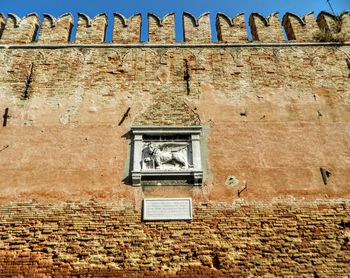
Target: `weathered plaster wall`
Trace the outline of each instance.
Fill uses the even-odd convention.
[[[0,129],[1,146],[9,146],[0,152],[0,194],[3,202],[33,198],[48,200],[78,200],[96,197],[109,199],[124,198],[130,201],[140,200],[142,190],[133,188],[126,182],[128,147],[131,141],[128,132],[131,125],[190,125],[200,123],[206,127],[207,155],[203,159],[207,161],[206,178],[202,188],[180,190],[171,188],[150,190],[154,195],[180,194],[200,199],[223,200],[235,199],[245,180],[249,188],[242,194],[245,198],[256,199],[290,196],[311,198],[328,197],[349,197],[350,164],[349,125],[350,109],[349,46],[318,46],[243,47],[162,47],[156,48],[144,47],[24,49],[1,49],[0,56],[2,61],[0,91],[0,111],[10,108],[7,126]],[[234,188],[224,184],[228,176],[234,176],[240,181]],[[320,166],[331,172],[327,185],[323,183]],[[128,107],[132,109],[122,125],[118,125]],[[183,76],[186,69],[190,77],[188,90]],[[31,82],[27,82],[32,67]],[[25,96],[26,83],[28,88]]]

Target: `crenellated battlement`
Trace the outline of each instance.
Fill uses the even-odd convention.
[[[74,21],[72,13],[67,13],[56,19],[56,18],[49,14],[44,14],[44,18],[42,22],[39,36],[38,43],[49,44],[54,44],[65,43],[69,42],[72,29]]]
[[[40,24],[40,18],[36,13],[32,13],[25,16],[21,19],[16,15],[10,13],[7,18],[0,42],[3,44],[20,44],[29,43],[34,41]]]
[[[192,15],[190,13],[184,12],[183,15],[183,30],[184,42],[187,43],[207,43],[211,42],[210,14],[208,12],[201,15],[197,18],[196,18]]]
[[[103,13],[97,15],[92,19],[88,16],[82,13],[78,13],[78,23],[76,35],[75,40],[76,43],[88,44],[95,43],[103,43],[105,40],[106,31],[108,23],[107,20],[107,14]]]
[[[272,13],[269,17],[265,18],[261,14],[257,13],[252,13],[249,18],[249,24],[250,24],[253,41],[257,41],[265,43],[269,43],[271,42],[276,43],[285,42],[284,35],[283,37],[283,32],[278,13]]]
[[[337,17],[327,12],[322,12],[318,15],[317,20],[318,25],[322,31],[323,30],[324,30],[332,34],[336,34],[343,33],[344,35],[344,40],[349,42],[350,38],[350,14],[349,12],[345,12],[341,13],[339,17]]]
[[[283,18],[282,23],[286,32],[287,37],[289,41],[306,42],[313,41],[315,34],[319,29],[319,28],[312,12],[308,13],[302,18],[292,13],[286,13]]]
[[[114,13],[114,26],[113,30],[112,41],[115,43],[120,43],[124,44],[131,43],[136,43],[140,42],[141,36],[142,18],[140,13],[135,14],[128,18],[129,19],[126,18],[122,15],[118,13]]]
[[[246,28],[245,18],[243,13],[238,14],[233,18],[231,18],[226,15],[222,13],[218,13],[216,17],[216,29],[218,37],[218,41],[226,43],[248,43],[248,37],[247,33]]]
[[[175,15],[174,13],[170,13],[164,16],[162,19],[155,15],[149,12],[148,17],[148,26],[149,42],[152,43],[175,43]]]
[[[242,44],[252,42],[247,38],[251,37],[253,43],[313,42],[324,41],[350,41],[350,12],[343,12],[339,17],[326,12],[321,12],[316,18],[312,12],[301,17],[292,13],[287,13],[283,16],[281,21],[278,13],[273,13],[267,18],[258,13],[252,13],[249,17],[249,28],[247,28],[245,15],[241,13],[232,18],[222,13],[217,14],[215,23],[218,43]],[[49,14],[44,14],[42,22],[36,13],[28,14],[22,18],[10,13],[7,17],[0,13],[0,44],[26,44],[30,43],[45,44],[63,44],[67,43],[88,44],[106,43],[106,33],[108,25],[108,19],[105,13],[99,14],[92,18],[82,13],[78,14],[75,37],[71,39],[75,19],[71,13],[64,14],[57,18]],[[121,44],[136,44],[141,42],[141,29],[143,20],[141,14],[135,14],[128,18],[118,13],[114,13],[112,43]],[[206,44],[212,42],[211,26],[209,13],[205,13],[197,18],[185,11],[182,16],[183,24],[183,33],[184,43],[193,44]],[[148,25],[148,42],[154,44],[167,44],[176,43],[175,34],[175,13],[170,13],[161,18],[150,12],[147,17]],[[39,30],[39,36],[36,35]],[[284,30],[286,35],[285,39]]]
[[[1,38],[3,31],[5,27],[5,21],[6,21],[5,17],[1,12],[0,15],[0,38]]]

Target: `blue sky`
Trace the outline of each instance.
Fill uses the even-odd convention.
[[[182,41],[182,13],[186,11],[198,16],[207,11],[211,13],[212,29],[214,40],[216,36],[215,29],[215,17],[217,12],[222,12],[232,17],[241,12],[245,13],[247,20],[251,12],[258,12],[265,16],[269,16],[272,12],[279,11],[281,19],[285,12],[292,12],[302,16],[307,12],[314,11],[316,16],[321,10],[331,12],[330,8],[326,0],[242,0],[238,1],[220,0],[211,1],[207,0],[148,0],[118,0],[101,0],[97,1],[85,0],[53,0],[49,1],[45,0],[0,0],[0,12],[4,14],[13,13],[21,17],[31,12],[37,12],[41,17],[43,13],[49,13],[56,17],[70,11],[76,18],[79,11],[93,17],[99,13],[104,12],[108,15],[109,25],[107,32],[107,42],[111,37],[113,22],[113,13],[118,12],[127,17],[139,12],[142,13],[143,20],[142,33],[142,40],[147,42],[147,13],[151,12],[161,17],[170,12],[176,12],[176,35],[178,41]],[[350,10],[350,0],[329,0],[337,14],[346,10]]]

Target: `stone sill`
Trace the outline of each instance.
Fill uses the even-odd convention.
[[[203,126],[132,126],[131,129],[134,135],[135,134],[151,134],[158,135],[175,134],[200,134],[202,127]]]
[[[139,174],[143,176],[160,176],[158,177],[167,176],[175,176],[173,175],[182,176],[190,176],[194,174],[198,174],[202,175],[203,173],[203,171],[199,170],[195,170],[187,169],[185,170],[148,170],[136,171],[132,171],[132,174]]]

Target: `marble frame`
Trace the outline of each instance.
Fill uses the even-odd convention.
[[[133,186],[141,186],[143,177],[160,179],[170,177],[188,178],[189,177],[193,178],[193,185],[199,186],[202,185],[203,175],[201,156],[201,149],[200,138],[202,127],[200,126],[132,126],[131,130],[133,137],[131,157],[132,165],[131,173],[132,183]],[[145,142],[144,135],[160,136],[183,135],[188,135],[191,149],[190,156],[191,166],[185,169],[143,169],[143,158],[142,156]]]

